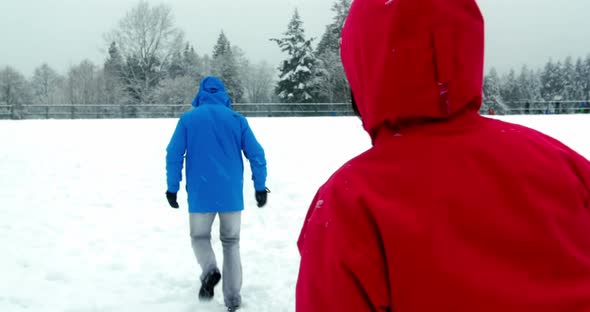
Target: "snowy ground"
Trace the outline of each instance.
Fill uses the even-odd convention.
[[[199,304],[196,298],[198,269],[189,244],[185,193],[180,194],[181,211],[168,208],[163,194],[165,190],[164,150],[177,120],[96,120],[50,121],[0,121],[0,255],[0,311],[65,311],[69,312],[96,311],[192,311],[224,311],[220,290],[213,303]],[[370,143],[356,118],[253,119],[249,121],[267,153],[269,170],[268,186],[272,189],[267,208],[255,208],[251,181],[245,183],[246,207],[243,217],[241,250],[244,269],[243,312],[294,311],[294,288],[299,262],[296,241],[304,215],[317,187],[345,161],[368,148]],[[590,115],[570,116],[521,116],[502,119],[536,128],[558,138],[590,158]],[[220,255],[220,242],[215,232],[216,252]]]

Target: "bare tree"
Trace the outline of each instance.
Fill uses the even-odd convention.
[[[180,77],[164,79],[159,87],[156,91],[156,98],[159,104],[185,104],[189,107],[198,89],[198,82],[194,79],[188,76],[180,76]]]
[[[78,65],[70,68],[67,79],[66,88],[67,101],[71,104],[98,104],[101,100],[101,91],[103,88],[104,83],[102,78],[102,74],[93,63],[88,60],[84,60]]]
[[[31,80],[31,86],[33,94],[33,101],[38,104],[57,104],[58,98],[58,93],[59,85],[61,78],[55,70],[45,63],[35,69],[33,76]]]
[[[268,103],[272,101],[272,95],[275,83],[274,78],[276,75],[275,71],[271,65],[264,61],[263,61],[255,65],[246,64],[246,67],[242,70],[244,71],[243,78],[243,84],[247,101],[251,103]]]
[[[165,75],[165,69],[173,54],[181,50],[183,42],[183,32],[174,26],[173,17],[170,6],[162,4],[151,8],[147,1],[140,1],[120,22],[118,28],[105,36],[108,42],[115,42],[126,64],[125,69],[125,75],[127,86],[132,95],[138,103],[149,103],[153,101],[152,92]]]
[[[2,108],[3,115],[6,115],[13,119],[21,119],[23,116],[23,112],[24,104],[29,104],[31,100],[31,97],[28,84],[23,75],[11,67],[6,67],[0,71],[0,105],[11,106],[7,108],[5,107]]]
[[[191,108],[191,103],[198,88],[198,82],[193,78],[189,76],[180,76],[175,78],[167,78],[161,81],[160,85],[155,92],[155,99],[161,104],[171,104],[178,105],[156,112],[152,111],[152,113],[156,113],[161,117],[176,117]]]

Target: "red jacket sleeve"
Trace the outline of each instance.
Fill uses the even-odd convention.
[[[583,198],[585,205],[585,207],[590,209],[590,162],[586,158],[554,138],[538,133],[537,135],[541,137],[545,142],[561,151],[564,159],[573,173],[580,183],[580,190],[577,191]]]
[[[302,312],[351,311],[359,312],[368,311],[391,311],[389,295],[389,277],[379,231],[370,212],[346,185],[349,181],[333,177],[317,194],[309,209],[298,243],[301,261],[296,293],[296,311]]]

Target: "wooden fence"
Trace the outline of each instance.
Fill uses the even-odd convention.
[[[189,110],[192,106],[185,104],[180,105],[172,104],[127,104],[123,105],[103,104],[23,104],[21,105],[0,105],[0,119],[103,119],[126,118],[177,118],[184,112]],[[248,117],[278,117],[323,116],[355,116],[350,103],[319,103],[301,104],[269,103],[257,104],[242,103],[232,105],[233,109]],[[488,107],[493,107],[493,113],[499,115],[534,114],[565,114],[590,113],[590,104],[586,101],[556,101],[550,102],[528,101],[520,101],[498,105],[492,103],[483,103],[481,113],[486,114],[491,113]]]

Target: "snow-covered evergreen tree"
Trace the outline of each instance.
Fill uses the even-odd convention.
[[[212,75],[213,69],[212,71],[213,65],[213,61],[211,57],[207,54],[204,54],[201,58],[201,63],[203,76],[204,76]]]
[[[200,81],[204,75],[204,71],[201,59],[195,50],[193,46],[187,43],[187,44],[183,52],[182,59],[182,63],[184,67],[184,75],[189,77],[196,81]]]
[[[348,14],[351,3],[351,0],[336,0],[332,7],[332,11],[335,13],[332,23],[326,26],[326,29],[317,47],[316,52],[319,56],[320,55],[326,52],[338,52],[340,47],[340,42],[341,30]]]
[[[503,79],[501,86],[500,93],[502,97],[505,102],[509,107],[514,108],[519,105],[517,101],[521,100],[521,91],[518,83],[516,77],[515,71],[512,68],[507,75]]]
[[[528,114],[537,112],[538,113],[542,113],[542,108],[537,102],[541,100],[540,89],[540,82],[537,74],[533,70],[529,70],[527,66],[524,64],[517,79],[517,83],[520,90],[520,94],[521,98],[519,104],[520,111]]]
[[[563,100],[573,100],[577,97],[575,96],[577,82],[576,81],[576,74],[574,64],[571,56],[568,56],[565,60],[563,66],[561,74],[562,84],[563,88],[561,93]]]
[[[109,56],[105,63],[103,68],[104,74],[105,104],[122,104],[128,102],[127,87],[127,80],[124,61],[115,42],[112,42],[108,50]]]
[[[321,39],[316,50],[318,62],[317,70],[318,74],[319,100],[323,102],[328,102],[333,103],[337,102],[342,103],[349,102],[350,98],[350,93],[349,86],[342,64],[340,56],[340,42],[341,30],[348,14],[350,4],[350,0],[337,0],[332,9],[335,15],[332,23],[326,26],[326,30]]]
[[[586,101],[587,103],[590,99],[590,55],[588,55],[585,59],[580,66],[581,68],[576,71],[579,71],[578,76],[580,77],[576,78],[580,80],[579,84],[581,89],[580,93],[581,97],[580,99]]]
[[[284,61],[280,67],[279,80],[275,92],[283,102],[290,103],[311,103],[316,100],[318,85],[315,72],[315,68],[317,61],[313,53],[312,44],[313,39],[306,39],[303,26],[303,23],[297,10],[295,10],[292,18],[288,25],[288,30],[284,33],[282,38],[273,38],[272,41],[276,42],[283,52],[287,53],[289,58]]]
[[[239,71],[238,64],[230,43],[223,31],[222,31],[219,36],[212,55],[212,66],[211,70],[213,74],[221,79],[224,83],[227,89],[232,102],[238,103],[243,101],[243,90],[239,76]]]
[[[202,78],[203,74],[203,70],[201,62],[199,55],[195,52],[194,47],[187,42],[183,50],[174,52],[168,64],[168,78],[173,79],[178,77],[187,76],[192,78],[198,81]]]
[[[176,79],[174,78],[185,76],[185,72],[186,72],[183,62],[183,56],[181,52],[182,51],[177,51],[172,54],[172,55],[168,64],[167,65],[167,78],[170,79]]]
[[[573,99],[576,100],[581,100],[585,99],[584,89],[585,91],[584,63],[582,58],[578,58],[576,61],[574,68],[574,88]]]
[[[546,65],[540,77],[542,85],[541,88],[541,94],[546,101],[552,101],[561,99],[563,88],[563,81],[561,67],[561,63],[559,62],[555,64],[550,60]]]
[[[232,46],[231,50],[237,65],[238,69],[238,79],[241,83],[244,92],[243,97],[243,101],[249,101],[249,100],[246,94],[245,87],[249,78],[249,70],[248,70],[251,66],[250,62],[246,56],[244,51],[238,46]]]
[[[204,73],[201,60],[193,46],[187,42],[183,50],[175,52],[170,62],[167,70],[168,74],[167,78],[161,81],[155,91],[154,95],[158,103],[169,104],[186,104],[190,103],[198,89],[199,82],[203,77]],[[179,113],[185,110],[182,106],[171,110],[170,113]]]
[[[531,87],[530,78],[530,71],[529,71],[527,66],[525,64],[521,69],[520,73],[517,79],[517,84],[520,90],[521,99],[519,99],[524,101],[528,100],[532,100],[533,96],[533,91]]]
[[[350,89],[348,81],[345,74],[339,53],[331,51],[327,51],[318,56],[317,74],[318,80],[318,100],[322,102],[331,103],[348,103],[350,100]]]
[[[492,68],[488,74],[484,78],[483,92],[485,108],[491,108],[496,110],[498,108],[498,104],[502,102],[502,98],[500,92],[500,79],[498,74],[495,68]]]

